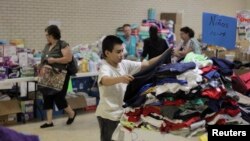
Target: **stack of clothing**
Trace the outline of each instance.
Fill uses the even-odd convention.
[[[203,134],[206,130],[207,125],[213,125],[242,124],[246,122],[241,117],[241,111],[238,102],[239,98],[235,92],[230,88],[230,84],[226,83],[226,77],[232,75],[233,63],[223,59],[213,58],[209,59],[203,56],[193,54],[189,54],[182,63],[156,65],[145,71],[135,75],[135,79],[128,85],[124,99],[124,105],[125,111],[120,122],[126,129],[131,130],[138,128],[166,133],[170,133],[187,137],[190,137]]]
[[[0,80],[3,80],[8,78],[8,69],[5,67],[1,66],[0,69]]]

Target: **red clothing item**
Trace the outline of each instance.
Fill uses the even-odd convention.
[[[134,109],[132,110],[134,111],[130,111],[126,113],[124,113],[128,116],[140,116],[142,113],[143,109],[141,108],[136,108]]]
[[[127,120],[130,122],[138,122],[140,120],[140,116],[127,116]]]
[[[243,94],[245,94],[249,93],[250,89],[250,72],[246,72],[248,73],[242,74],[240,76],[236,74],[234,74],[231,76],[232,82],[232,86],[234,90],[239,92]]]
[[[226,99],[224,103],[225,103],[229,104],[227,105],[238,106],[238,102],[236,100],[232,99]]]
[[[206,122],[211,122],[217,115],[225,113],[224,112],[224,110],[221,110],[217,112],[211,116],[207,117],[205,117]]]
[[[204,96],[209,97],[209,98],[218,100],[219,99],[223,96],[226,95],[227,92],[224,88],[220,87],[218,88],[212,88],[204,89],[202,92],[202,96]]]
[[[229,108],[225,109],[225,113],[233,117],[239,114],[240,113],[240,109],[227,109]]]
[[[160,107],[158,106],[147,106],[143,108],[143,110],[142,114],[145,116],[147,116],[151,113],[155,113],[160,115]]]
[[[250,90],[250,72],[243,74],[239,76],[242,81],[244,82],[247,89],[248,90]]]
[[[227,114],[232,117],[236,116],[240,113],[240,109],[232,109],[226,108],[228,109],[222,109],[216,113],[209,117],[205,117],[206,122],[210,122],[214,120],[214,118],[220,114]]]
[[[218,67],[216,66],[209,66],[205,67],[201,68],[201,69],[203,73],[202,72],[203,75],[213,70],[218,70]]]
[[[245,83],[250,85],[250,72],[243,74],[238,77],[242,78],[240,79],[245,82]],[[249,86],[248,88],[250,88]]]
[[[216,125],[225,125],[226,124],[226,120],[224,119],[219,119],[216,123]]]
[[[161,126],[160,130],[161,132],[165,132],[169,133],[167,132],[172,131],[178,130],[182,128],[188,127],[192,124],[199,121],[200,119],[200,117],[192,117],[194,118],[190,118],[190,119],[185,121],[181,123],[173,123],[166,120],[164,120],[164,124]]]
[[[179,106],[186,103],[186,101],[182,99],[178,99],[174,101],[166,100],[164,100],[163,105],[168,106]]]

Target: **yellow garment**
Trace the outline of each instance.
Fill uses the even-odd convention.
[[[121,120],[120,122],[123,126],[128,128],[133,129],[137,127],[135,123],[126,121],[125,120]]]
[[[149,88],[145,91],[142,93],[142,95],[147,94],[153,92],[155,92],[156,87],[151,87]]]
[[[206,133],[204,134],[200,136],[199,135],[199,140],[202,141],[208,141],[208,138]]]

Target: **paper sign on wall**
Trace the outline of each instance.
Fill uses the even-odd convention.
[[[244,26],[245,27],[250,25],[250,10],[240,10],[242,11],[237,11],[237,26],[240,27]]]
[[[208,44],[215,45],[227,48],[228,49],[233,49],[235,48],[236,40],[236,36],[237,22],[236,18],[219,15],[215,14],[207,13],[203,13],[202,22],[202,36],[203,42]]]

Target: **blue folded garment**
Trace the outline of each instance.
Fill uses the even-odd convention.
[[[187,63],[179,63],[171,64],[163,65],[158,68],[157,74],[162,74],[166,73],[164,74],[174,73],[178,75],[179,74],[181,74],[189,70],[194,69],[195,69],[196,65],[194,62],[191,62]]]
[[[211,71],[204,75],[204,77],[206,77],[208,79],[219,78],[220,76],[220,75],[216,70],[212,70],[214,71]]]
[[[220,69],[218,70],[220,74],[221,73],[223,75],[227,76],[232,75],[233,71],[232,69],[234,68],[234,63],[230,61],[224,59],[218,58],[213,57],[213,58],[210,59],[214,62],[212,63]]]

